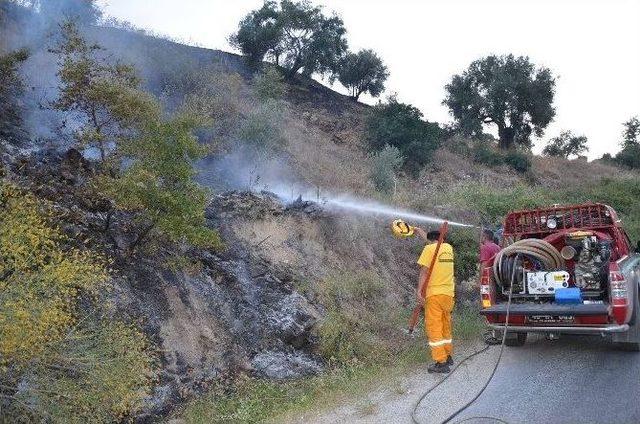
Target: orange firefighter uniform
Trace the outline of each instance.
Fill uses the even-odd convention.
[[[454,253],[451,245],[447,243],[442,243],[432,270],[430,279],[427,283],[425,306],[425,329],[433,360],[440,363],[446,362],[448,356],[452,355],[452,328],[451,315],[454,304]],[[429,267],[436,249],[436,243],[431,243],[425,247],[417,262],[420,266]]]

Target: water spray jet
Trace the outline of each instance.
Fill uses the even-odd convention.
[[[305,200],[311,200],[315,201],[327,210],[350,212],[356,214],[371,216],[376,216],[405,219],[414,222],[419,222],[440,225],[447,221],[449,226],[472,228],[480,228],[475,225],[447,220],[396,207],[372,200],[356,198],[349,195],[336,195],[324,193],[320,197],[320,190],[299,190],[289,187],[280,187],[276,186],[269,189],[285,202],[289,202]]]

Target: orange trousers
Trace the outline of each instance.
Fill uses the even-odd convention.
[[[454,304],[454,299],[452,296],[440,294],[427,297],[425,303],[425,329],[433,360],[441,363],[446,361],[448,355],[452,355],[452,325],[451,316]]]

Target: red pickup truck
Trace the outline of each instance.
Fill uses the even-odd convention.
[[[633,252],[631,243],[615,211],[609,206],[595,203],[510,212],[505,218],[501,251],[493,259],[493,263],[481,269],[481,312],[498,337],[502,337],[508,308],[509,310],[506,345],[519,347],[525,343],[528,333],[535,332],[553,335],[564,333],[608,336],[621,349],[640,351],[640,255]],[[509,296],[512,302],[507,309]]]

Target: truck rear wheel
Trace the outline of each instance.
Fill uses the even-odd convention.
[[[519,333],[507,333],[507,336],[505,340],[505,344],[506,346],[515,347],[519,347],[523,346],[526,342],[527,338],[527,333],[517,332]]]

